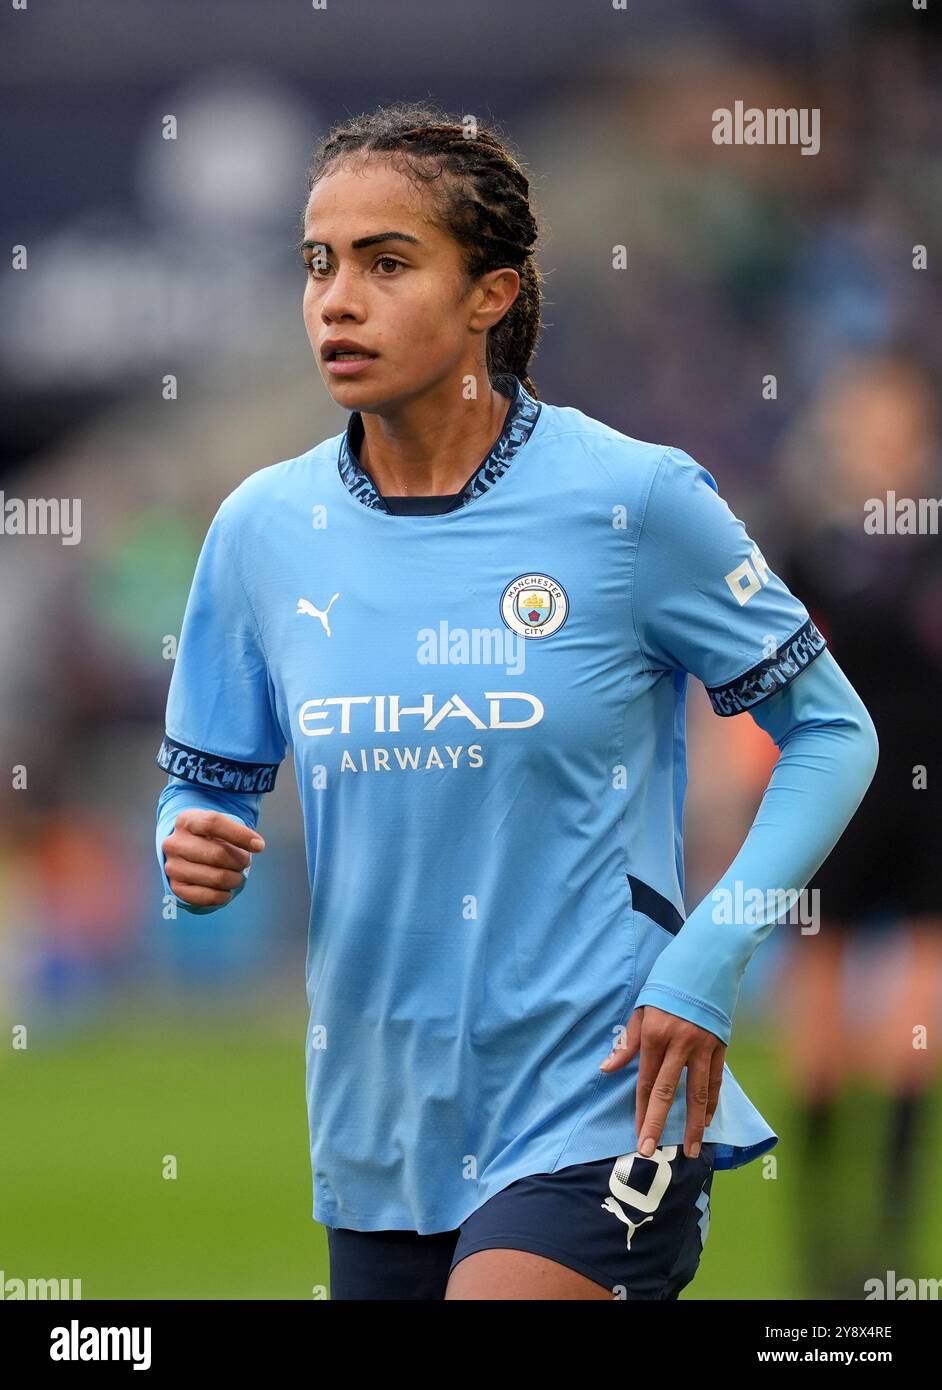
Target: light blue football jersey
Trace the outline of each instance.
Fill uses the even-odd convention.
[[[633,1150],[637,1060],[609,1075],[597,1069],[629,1017],[657,957],[685,920],[682,829],[687,672],[703,681],[720,716],[748,709],[794,680],[826,646],[807,611],[773,572],[702,466],[679,449],[637,441],[576,410],[534,400],[515,376],[495,382],[512,400],[501,436],[448,513],[393,515],[356,457],[363,423],[354,411],[345,430],[300,456],[254,472],[224,500],[207,534],[190,594],[168,698],[166,734],[156,761],[171,775],[168,798],[187,785],[248,821],[290,747],[303,810],[311,899],[307,963],[307,1087],[316,1221],[359,1229],[454,1230],[489,1197],[518,1178]],[[778,1139],[727,1069],[706,1141],[717,1143],[716,1168],[734,1168],[766,1152]],[[684,1143],[685,1073],[660,1143]],[[708,998],[696,1018],[720,1018]]]

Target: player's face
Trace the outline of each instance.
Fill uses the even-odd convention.
[[[434,224],[421,190],[385,162],[376,161],[328,174],[314,186],[306,208],[304,239],[317,245],[304,247],[306,282],[303,303],[304,321],[318,367],[333,398],[345,408],[371,411],[408,398],[451,376],[484,371],[484,332],[493,322],[486,306],[487,290],[468,284],[458,243]],[[346,338],[373,355],[366,362],[331,361],[323,356],[326,342]],[[388,233],[397,235],[363,247],[354,243]]]

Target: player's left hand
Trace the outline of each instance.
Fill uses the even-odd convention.
[[[683,1146],[686,1157],[697,1157],[704,1132],[711,1122],[717,1106],[727,1047],[716,1035],[680,1017],[649,1005],[637,1008],[600,1069],[609,1073],[626,1065],[640,1048],[635,1120],[639,1152],[649,1157],[658,1144],[674,1098],[683,1068],[687,1067],[686,1110],[687,1120]]]

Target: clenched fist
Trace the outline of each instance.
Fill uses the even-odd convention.
[[[167,877],[173,892],[182,900],[194,906],[218,906],[229,902],[235,890],[244,882],[243,870],[251,864],[251,852],[259,852],[265,848],[265,840],[255,831],[224,813],[200,809],[189,809],[179,812],[174,823],[174,830],[161,844]]]

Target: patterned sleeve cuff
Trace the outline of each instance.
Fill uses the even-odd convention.
[[[195,749],[165,735],[154,761],[169,774],[199,785],[232,792],[259,793],[271,791],[274,787],[279,763],[254,763],[229,758]]]
[[[773,655],[759,662],[742,675],[719,687],[706,687],[714,710],[719,716],[731,716],[749,709],[783,689],[811,663],[828,646],[825,638],[810,617]]]

